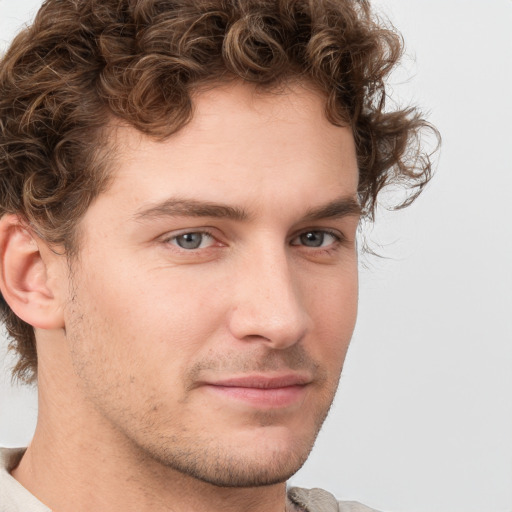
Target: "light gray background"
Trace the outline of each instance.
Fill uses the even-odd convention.
[[[370,236],[384,247],[380,251],[390,259],[365,259],[368,267],[361,270],[360,315],[336,402],[308,463],[291,481],[296,485],[326,487],[341,498],[356,499],[381,510],[399,512],[512,512],[512,200],[511,126],[512,106],[512,0],[375,0],[375,5],[389,16],[406,38],[407,52],[403,70],[392,77],[396,100],[420,102],[442,133],[444,142],[435,178],[417,204],[400,213],[383,212]],[[10,386],[7,370],[0,370],[0,445],[25,445],[31,437],[37,409],[35,392]],[[0,0],[0,50],[22,24],[31,18],[39,0]],[[4,359],[5,343],[1,344],[0,362]]]

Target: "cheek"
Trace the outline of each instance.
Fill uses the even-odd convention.
[[[207,326],[217,304],[214,291],[219,287],[211,275],[177,267],[147,267],[139,261],[119,261],[115,268],[107,269],[88,277],[84,285],[84,291],[87,295],[86,301],[95,305],[95,312],[121,329],[150,335],[156,343],[171,338],[179,339],[186,338],[202,325]],[[198,322],[199,314],[204,321]]]
[[[97,386],[100,394],[102,386],[111,387],[114,396],[116,387],[128,390],[132,400],[143,402],[149,397],[159,395],[167,400],[180,397],[183,390],[183,375],[208,348],[211,340],[220,338],[216,334],[223,326],[222,302],[211,296],[216,289],[211,277],[187,274],[176,269],[146,269],[142,266],[126,264],[124,273],[119,261],[115,268],[92,266],[86,268],[102,268],[101,272],[86,275],[77,286],[75,305],[71,320],[70,339],[75,367],[90,388],[89,392]],[[126,403],[126,397],[119,401]]]
[[[336,370],[341,369],[353,332],[357,316],[358,296],[358,283],[357,266],[355,264],[329,277],[313,288],[315,292],[307,294],[308,300],[308,308],[313,319],[314,331],[312,338],[311,349],[312,355],[317,357]]]

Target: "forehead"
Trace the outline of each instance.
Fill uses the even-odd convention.
[[[184,128],[163,141],[156,141],[129,127],[121,126],[115,129],[115,153],[114,182],[110,192],[121,192],[133,195],[133,187],[137,188],[137,196],[142,199],[147,195],[181,195],[200,194],[205,200],[238,199],[271,196],[284,200],[293,194],[314,193],[325,187],[344,188],[337,191],[336,196],[356,194],[358,177],[354,140],[350,128],[332,125],[325,117],[325,96],[301,84],[291,84],[276,91],[259,91],[253,86],[239,81],[194,93],[193,99],[193,118]]]

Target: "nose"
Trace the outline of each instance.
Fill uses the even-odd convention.
[[[231,314],[229,318],[229,327],[233,336],[240,340],[253,341],[258,340],[275,349],[285,349],[299,342],[305,335],[310,328],[311,320],[301,298],[300,274],[293,271],[287,258],[286,250],[253,253],[251,259],[240,265],[240,270],[236,273]]]

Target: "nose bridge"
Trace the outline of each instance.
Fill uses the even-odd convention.
[[[275,348],[285,348],[292,345],[302,339],[309,326],[309,318],[301,297],[299,283],[291,265],[285,246],[281,244],[261,248],[244,262],[240,270],[234,298],[233,313],[230,320],[230,327],[233,334],[239,339],[252,339],[256,337],[263,339]]]

